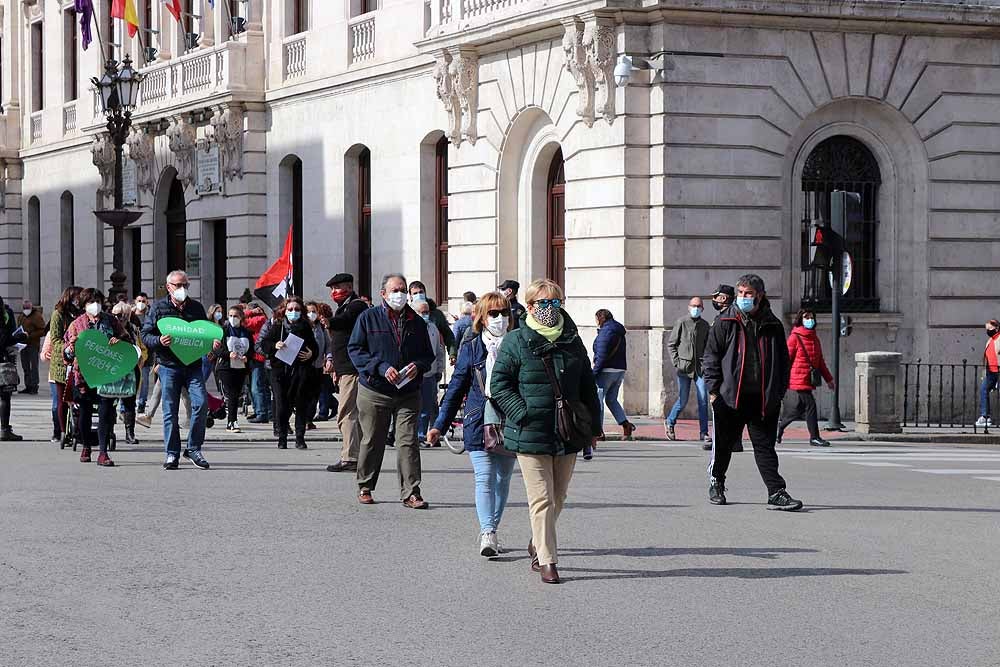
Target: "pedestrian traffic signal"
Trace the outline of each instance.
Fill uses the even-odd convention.
[[[830,270],[835,257],[842,253],[844,248],[843,238],[828,225],[820,223],[813,223],[810,227],[809,258],[809,266],[825,270]]]

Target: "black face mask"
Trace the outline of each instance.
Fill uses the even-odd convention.
[[[716,311],[720,311],[724,309],[725,305],[713,300],[712,303],[713,307]]]
[[[992,338],[994,336],[998,333],[998,329],[987,329],[986,332],[987,336]]]

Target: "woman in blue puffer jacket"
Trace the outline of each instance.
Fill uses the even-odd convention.
[[[427,434],[427,440],[434,445],[455,417],[464,399],[465,406],[462,424],[465,448],[469,454],[475,474],[475,501],[480,527],[479,551],[481,556],[494,557],[500,553],[497,531],[507,501],[510,481],[516,458],[510,454],[487,452],[484,443],[484,426],[488,417],[495,424],[492,406],[487,405],[491,376],[497,352],[511,324],[509,302],[500,292],[491,292],[481,297],[475,306],[473,321],[461,344],[456,366],[433,427]]]
[[[610,410],[617,424],[622,427],[624,440],[631,439],[636,427],[629,421],[623,408],[618,400],[618,396],[627,368],[626,328],[615,320],[611,312],[602,308],[595,313],[598,328],[598,333],[593,344],[593,371],[598,390],[598,395],[602,410],[602,423],[604,405]]]

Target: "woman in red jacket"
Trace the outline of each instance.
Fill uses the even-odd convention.
[[[809,310],[800,310],[795,317],[793,329],[787,340],[787,345],[790,363],[790,376],[789,391],[784,400],[785,414],[779,423],[777,442],[781,442],[784,431],[791,423],[804,417],[808,425],[811,446],[830,446],[829,442],[820,437],[817,418],[817,409],[813,391],[819,384],[815,371],[822,375],[830,389],[834,389],[834,380],[825,363],[820,342],[815,330],[816,322],[815,313]]]

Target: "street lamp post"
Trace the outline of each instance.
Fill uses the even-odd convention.
[[[124,209],[123,176],[123,150],[131,125],[131,115],[138,102],[139,90],[144,76],[133,68],[130,56],[126,55],[119,70],[117,61],[110,57],[106,62],[102,78],[92,78],[92,82],[99,92],[102,109],[108,121],[106,126],[115,149],[114,180],[114,210],[94,211],[97,218],[113,228],[113,272],[110,277],[112,285],[108,293],[110,302],[118,301],[119,295],[127,295],[125,284],[127,279],[123,265],[124,228],[141,217],[141,212]]]

